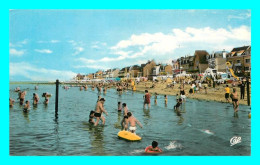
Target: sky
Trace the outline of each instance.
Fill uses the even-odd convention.
[[[205,50],[210,53],[223,50],[230,51],[235,47],[251,45],[251,10],[10,10],[9,53],[9,81],[55,81],[57,78],[63,81],[72,79],[77,73],[84,74],[93,73],[98,70],[102,70],[125,67],[145,63],[149,60],[155,60],[156,63],[171,64],[171,61],[183,56],[194,54],[195,50]]]

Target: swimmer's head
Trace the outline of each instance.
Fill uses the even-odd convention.
[[[228,85],[225,86],[228,87]]]
[[[154,141],[152,143],[152,147],[155,148],[158,146],[158,142]]]
[[[183,101],[181,100],[183,99],[179,98],[179,102]]]
[[[148,90],[145,90],[145,93],[148,93]]]
[[[100,101],[105,102],[105,99],[103,98],[101,98]]]
[[[118,104],[121,104],[121,102],[118,102]]]
[[[128,117],[132,116],[132,114],[133,113],[129,112],[127,114]]]
[[[91,109],[90,115],[94,114],[96,112],[92,110]]]
[[[121,104],[125,107],[126,107],[126,103]]]

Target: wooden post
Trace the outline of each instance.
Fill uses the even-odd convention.
[[[57,78],[56,83],[56,89],[55,102],[55,118],[58,118],[58,99],[59,95],[58,97],[59,93],[59,81]]]
[[[247,101],[249,107],[250,105],[250,95],[249,82],[249,78],[247,78]]]

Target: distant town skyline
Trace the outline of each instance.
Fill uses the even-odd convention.
[[[133,65],[139,65],[153,59],[158,63],[171,63],[171,61],[185,55],[193,55],[196,50],[205,50],[209,53],[222,50],[231,51],[233,47],[238,47],[246,45],[251,45],[251,10],[10,10],[10,49],[9,53],[10,57],[9,67],[10,81],[53,81],[57,79],[64,80],[69,80],[78,74],[76,73],[86,74],[95,72],[100,69],[103,70],[115,68],[120,68]]]

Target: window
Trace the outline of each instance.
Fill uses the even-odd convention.
[[[250,63],[250,59],[245,59],[246,64],[247,63]]]
[[[240,63],[240,60],[237,60],[237,63]]]
[[[250,70],[249,67],[245,67],[245,71],[249,71]]]

